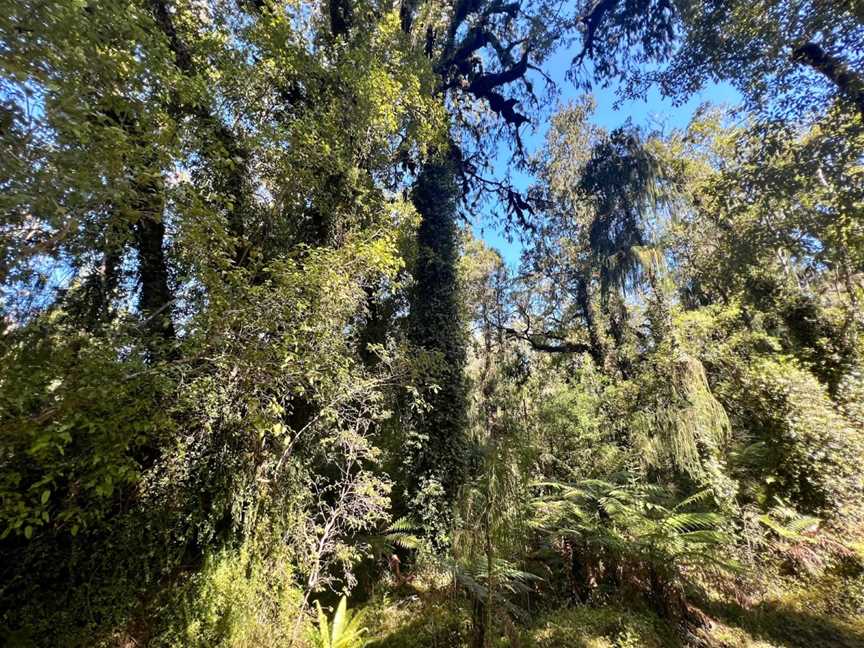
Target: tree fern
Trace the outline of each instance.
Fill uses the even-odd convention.
[[[611,551],[623,560],[651,563],[662,569],[676,570],[686,564],[707,561],[733,570],[736,566],[720,559],[718,549],[731,543],[732,539],[726,530],[727,518],[718,512],[709,510],[692,511],[687,509],[706,504],[712,496],[710,491],[702,491],[674,504],[669,504],[656,488],[639,485],[622,485],[596,480],[587,480],[577,484],[543,482],[536,485],[544,492],[534,500],[535,517],[532,522],[534,528],[553,537],[575,540]]]
[[[377,559],[386,558],[398,548],[406,550],[416,550],[421,546],[422,542],[421,534],[422,530],[421,525],[413,518],[409,516],[403,516],[394,521],[379,533],[373,535],[365,536],[363,539],[367,544],[371,552]]]
[[[505,594],[523,594],[531,591],[533,585],[544,580],[535,574],[519,569],[509,561],[498,558],[493,561],[492,576],[496,590],[492,594],[491,599],[515,616],[526,618],[526,611],[511,601]],[[453,578],[470,597],[483,603],[487,602],[490,597],[487,585],[491,581],[486,557],[479,556],[474,560],[463,564],[449,559],[442,559],[442,562],[452,574]]]

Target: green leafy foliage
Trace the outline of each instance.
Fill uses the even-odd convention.
[[[96,0],[0,2],[0,643],[27,646],[408,646],[645,646],[760,640],[796,645],[785,628],[816,628],[827,645],[859,645],[864,637],[851,617],[860,613],[863,457],[864,141],[864,17],[859,2],[706,0],[422,1],[133,0],[123,5]],[[570,80],[615,83],[622,100],[655,91],[682,103],[710,81],[730,82],[746,101],[738,110],[701,107],[686,128],[662,129],[631,123],[604,130],[592,97],[570,98],[544,126],[556,87],[543,65],[560,46],[575,48]],[[488,213],[523,244],[518,268],[476,238],[479,215]],[[523,140],[530,120],[547,138],[535,152]],[[348,611],[347,596],[370,610]],[[331,620],[321,605],[338,602]]]
[[[156,602],[157,610],[152,628],[139,628],[139,623],[132,623],[126,631],[126,640],[145,641],[154,646],[222,646],[229,648],[286,644],[290,641],[291,628],[298,615],[302,615],[302,591],[293,584],[290,564],[283,558],[266,562],[255,556],[250,544],[237,551],[226,550],[208,557],[202,569],[196,573],[182,575],[169,594]]]
[[[711,501],[712,497],[708,491],[699,492],[673,505],[663,502],[667,499],[661,489],[613,484],[597,480],[589,480],[578,484],[540,483],[537,488],[548,492],[535,499],[535,518],[532,523],[537,529],[556,537],[569,537],[592,547],[608,550],[613,560],[633,563],[636,567],[664,571],[673,576],[689,564],[710,563],[730,567],[721,559],[721,550],[733,541],[727,530],[728,519],[712,509],[694,510],[701,504]]]
[[[329,624],[326,615],[317,600],[316,605],[318,616],[318,631],[311,634],[315,646],[322,648],[361,648],[367,644],[363,637],[366,631],[361,625],[363,621],[363,614],[354,612],[347,608],[347,598],[343,596],[340,600],[332,620]]]
[[[147,372],[140,356],[117,362],[118,349],[103,345],[93,336],[78,332],[58,313],[35,330],[27,329],[8,333],[3,340],[3,387],[0,405],[0,447],[4,448],[0,481],[0,521],[2,537],[22,534],[28,539],[50,528],[73,534],[98,523],[121,501],[130,496],[143,471],[147,458],[168,432],[170,423],[159,408],[160,399],[172,383],[169,375],[155,376]]]

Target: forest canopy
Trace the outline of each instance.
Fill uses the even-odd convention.
[[[129,0],[0,0],[0,645],[17,646],[339,647],[765,647],[864,646],[864,4],[857,0]],[[614,111],[641,102],[684,118],[675,126]],[[727,104],[699,103],[706,89],[728,88]]]

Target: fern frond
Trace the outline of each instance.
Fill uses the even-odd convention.
[[[416,533],[420,531],[422,527],[415,519],[409,516],[402,516],[392,522],[384,532],[385,534],[406,533]]]
[[[714,513],[678,513],[662,521],[664,526],[679,533],[684,533],[690,531],[714,529],[720,526],[723,521],[723,517]]]
[[[714,492],[710,489],[704,489],[677,503],[672,509],[672,511],[676,512],[694,505],[701,504],[711,501],[714,497]]]

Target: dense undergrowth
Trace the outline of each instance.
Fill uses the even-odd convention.
[[[857,647],[864,641],[864,569],[853,559],[809,575],[791,576],[778,555],[776,562],[761,565],[762,580],[750,583],[720,579],[691,594],[705,617],[694,635],[652,609],[650,601],[603,589],[593,591],[589,600],[576,605],[546,592],[542,585],[524,601],[524,611],[513,619],[502,619],[491,644],[496,647],[603,648],[668,648],[698,644],[732,648],[801,648],[817,645],[829,648]],[[194,574],[183,575],[142,613],[147,615],[91,645],[228,646],[235,648],[286,645],[296,632],[295,646],[317,646],[318,626],[313,614],[296,623],[303,593],[285,584],[291,582],[289,565],[281,564],[282,571],[266,571],[252,563],[247,550],[220,553]],[[459,591],[446,571],[421,569],[405,583],[385,578],[371,595],[354,609],[361,615],[364,642],[368,648],[411,648],[472,646],[472,600]],[[146,618],[146,631],[138,626]]]

